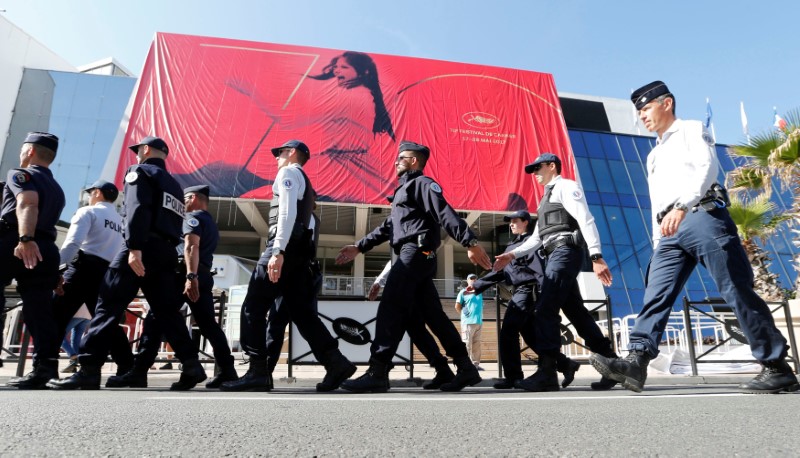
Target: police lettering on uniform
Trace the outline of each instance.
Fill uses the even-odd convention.
[[[584,306],[577,281],[585,257],[584,244],[588,247],[593,269],[599,280],[606,286],[611,284],[612,277],[609,269],[602,257],[598,232],[582,190],[576,182],[561,177],[561,160],[555,154],[545,153],[525,167],[525,172],[534,174],[538,183],[544,186],[544,193],[538,209],[539,219],[532,235],[523,243],[512,251],[497,256],[494,269],[499,270],[516,258],[525,256],[536,250],[538,244],[542,244],[540,252],[546,259],[544,275],[540,296],[534,310],[535,342],[534,349],[539,357],[539,367],[536,373],[520,382],[516,386],[529,391],[557,391],[559,387],[557,376],[557,356],[561,347],[560,324],[560,309],[569,316],[578,334],[582,336],[589,348],[598,353],[614,355],[610,340],[604,336],[591,315]]]
[[[52,308],[52,292],[59,282],[59,256],[56,244],[56,224],[65,205],[64,193],[54,178],[49,166],[55,160],[59,139],[50,133],[33,132],[28,134],[21,147],[19,168],[12,168],[8,173],[3,190],[0,212],[0,304],[5,304],[3,289],[16,279],[18,291],[23,301],[23,317],[34,343],[33,363],[34,370],[22,378],[12,380],[11,385],[23,389],[43,389],[50,378],[57,376],[59,350],[63,331],[59,335]]]
[[[481,378],[470,360],[459,333],[446,316],[433,281],[437,265],[435,253],[440,244],[440,228],[444,228],[449,235],[468,249],[468,256],[473,263],[490,269],[490,261],[475,235],[447,202],[438,183],[422,173],[430,155],[429,147],[404,140],[399,146],[399,155],[394,163],[399,182],[392,199],[392,212],[382,224],[355,244],[343,247],[335,260],[339,264],[350,262],[359,253],[365,253],[381,243],[389,241],[397,257],[389,272],[384,293],[378,307],[375,338],[371,347],[370,365],[366,373],[356,379],[345,382],[342,387],[353,392],[384,392],[389,389],[388,370],[408,324],[417,313],[439,339],[447,354],[453,358],[458,369],[453,381],[441,385],[440,390],[457,391],[480,382]]]
[[[63,335],[71,319],[84,303],[90,313],[93,317],[98,299],[100,286],[112,260],[124,247],[124,240],[122,234],[122,219],[116,210],[114,204],[119,194],[118,188],[112,183],[99,179],[85,190],[89,198],[89,205],[79,208],[73,217],[60,253],[62,265],[66,266],[61,287],[57,289],[53,300],[60,333]],[[122,328],[118,326],[110,330],[109,342],[111,355],[117,365],[118,373],[123,373],[132,367],[133,359],[128,339]]]
[[[327,372],[322,382],[316,385],[317,391],[333,391],[357,369],[338,349],[338,343],[331,335],[316,312],[316,297],[319,274],[314,269],[315,253],[313,208],[315,192],[301,167],[310,159],[310,151],[305,144],[297,140],[291,140],[271,150],[277,161],[278,171],[273,186],[274,197],[269,212],[269,237],[266,248],[253,271],[242,307],[241,324],[241,346],[250,358],[250,368],[239,380],[222,383],[222,391],[268,391],[273,388],[272,371],[279,356],[281,343],[268,333],[267,311],[270,320],[279,319],[284,323],[287,317],[296,325],[318,359],[325,367]]]
[[[95,314],[81,345],[80,371],[63,380],[51,380],[47,386],[58,389],[98,389],[100,385],[100,371],[112,344],[111,340],[121,318],[130,302],[141,288],[166,337],[184,366],[180,380],[171,386],[172,390],[189,390],[207,377],[197,357],[198,353],[186,327],[185,320],[180,312],[182,301],[180,286],[175,279],[177,256],[175,248],[180,240],[184,210],[182,205],[176,206],[175,201],[181,202],[182,190],[175,179],[167,172],[165,160],[169,152],[167,144],[159,137],[145,137],[142,141],[129,147],[137,156],[137,164],[130,167],[125,174],[123,217],[125,246],[112,261],[101,288]]]
[[[658,346],[673,306],[687,280],[699,262],[706,267],[726,303],[732,307],[749,342],[753,355],[763,366],[762,372],[752,380],[739,386],[742,391],[748,393],[775,393],[800,389],[797,378],[785,360],[788,350],[785,338],[776,327],[768,306],[753,290],[753,272],[726,206],[726,199],[723,188],[716,182],[718,163],[713,140],[700,122],[681,120],[675,116],[675,97],[662,81],[654,81],[634,91],[631,98],[646,129],[658,134],[657,144],[647,158],[648,180],[652,210],[654,252],[649,265],[643,307],[630,333],[629,355],[624,359],[593,355],[590,359],[595,368],[604,375],[622,383],[624,387],[636,392],[642,391],[646,380],[648,362],[659,354]]]

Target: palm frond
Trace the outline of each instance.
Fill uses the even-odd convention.
[[[749,198],[744,196],[734,195],[730,195],[731,205],[728,209],[731,217],[736,225],[740,235],[743,240],[749,240],[753,238],[758,238],[763,239],[773,233],[777,228],[781,222],[789,220],[793,216],[789,213],[779,214],[774,214],[777,207],[775,203],[770,201],[770,195],[767,193],[763,193],[755,197]]]
[[[728,190],[735,192],[745,190],[763,190],[769,193],[771,190],[770,170],[766,167],[762,167],[752,164],[739,167],[728,173],[726,178]]]

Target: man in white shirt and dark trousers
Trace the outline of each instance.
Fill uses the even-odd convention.
[[[648,180],[652,210],[654,252],[649,265],[643,307],[630,333],[629,354],[624,360],[594,354],[590,361],[600,373],[622,383],[625,388],[637,392],[642,391],[646,380],[648,362],[659,354],[658,346],[672,309],[686,282],[698,263],[704,265],[715,282],[722,297],[734,310],[742,330],[750,343],[753,356],[764,366],[762,372],[752,380],[738,386],[744,393],[777,393],[783,391],[795,391],[799,388],[797,378],[785,360],[788,352],[787,342],[776,327],[768,306],[753,290],[753,271],[727,209],[727,193],[716,181],[719,167],[713,140],[700,122],[677,119],[675,112],[675,97],[662,81],[654,81],[634,91],[631,98],[646,128],[658,134],[657,144],[647,158]]]

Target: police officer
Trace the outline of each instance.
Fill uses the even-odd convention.
[[[532,316],[539,289],[543,280],[543,267],[540,259],[535,251],[524,256],[516,258],[501,271],[492,272],[477,280],[467,290],[475,294],[479,294],[495,284],[502,282],[512,285],[513,291],[512,297],[507,306],[499,336],[499,352],[506,378],[494,384],[494,389],[510,389],[523,379],[521,360],[521,349],[519,340],[520,334],[530,348],[535,348],[535,330]],[[503,217],[504,221],[509,222],[511,231],[515,237],[507,246],[505,252],[511,252],[529,238],[532,232],[531,216],[526,210],[520,210]],[[571,384],[580,365],[560,352],[557,355],[557,371],[562,373],[564,377],[561,385],[564,389]]]
[[[70,227],[60,253],[61,263],[66,266],[60,287],[56,291],[53,301],[60,334],[64,333],[69,322],[82,305],[86,304],[88,311],[94,317],[100,286],[110,263],[124,247],[124,240],[122,234],[122,218],[116,210],[114,204],[119,194],[118,188],[112,183],[102,180],[98,180],[85,190],[89,199],[89,205],[79,208],[72,218]],[[133,357],[128,339],[121,327],[111,329],[111,335],[109,339],[111,355],[118,367],[118,373],[124,373],[133,365]]]
[[[604,336],[591,315],[584,306],[577,281],[584,259],[584,244],[588,247],[593,269],[598,278],[604,285],[609,286],[612,280],[611,272],[602,257],[598,231],[581,188],[576,182],[561,177],[561,161],[555,154],[545,153],[524,168],[526,173],[533,173],[545,190],[538,209],[539,219],[532,235],[513,251],[496,256],[495,271],[499,270],[516,258],[524,257],[534,251],[541,242],[546,259],[545,269],[539,301],[536,305],[534,324],[536,332],[535,350],[539,358],[539,368],[536,373],[519,383],[519,387],[529,391],[557,391],[559,387],[556,372],[556,359],[561,345],[560,332],[560,308],[570,318],[576,330],[584,339],[588,347],[595,352],[614,355],[610,340]]]
[[[267,336],[268,321],[280,318],[281,324],[272,328],[282,333],[288,317],[294,322],[302,336],[307,340],[315,356],[325,367],[327,372],[322,382],[316,386],[318,391],[330,391],[338,388],[340,384],[355,372],[356,368],[338,349],[338,344],[324,325],[316,311],[316,297],[319,273],[314,271],[315,250],[313,218],[314,190],[301,167],[310,159],[310,151],[302,141],[292,140],[271,150],[278,163],[278,172],[273,185],[274,196],[269,212],[270,233],[266,248],[252,274],[242,307],[241,326],[241,345],[250,358],[250,367],[246,374],[237,380],[223,383],[220,388],[224,391],[268,391],[273,388],[272,373],[280,350]]]
[[[398,258],[391,268],[377,314],[376,333],[371,349],[370,365],[366,373],[357,379],[345,382],[342,387],[353,392],[384,392],[389,389],[388,372],[391,361],[404,334],[415,314],[419,314],[439,339],[447,354],[452,357],[457,367],[457,374],[452,381],[441,386],[443,391],[457,391],[480,382],[481,378],[468,356],[466,347],[459,334],[444,312],[433,280],[436,273],[435,251],[440,245],[440,227],[467,249],[470,261],[487,269],[491,267],[491,262],[475,235],[447,202],[438,183],[422,173],[431,153],[427,146],[404,140],[399,146],[399,155],[394,164],[399,182],[392,199],[392,212],[382,224],[355,244],[343,247],[335,260],[339,264],[349,262],[359,253],[363,253],[388,240]]]
[[[169,342],[183,365],[183,371],[179,381],[172,385],[173,390],[190,389],[207,377],[197,358],[198,353],[186,327],[185,321],[179,310],[182,303],[180,286],[176,281],[177,253],[175,248],[179,243],[185,210],[181,197],[183,192],[175,179],[167,172],[165,160],[169,152],[167,144],[159,137],[145,137],[142,141],[129,147],[137,156],[137,164],[128,168],[124,179],[125,183],[124,218],[123,231],[126,245],[112,261],[101,288],[95,315],[81,344],[80,371],[63,380],[51,380],[47,386],[58,389],[98,389],[100,385],[100,370],[106,359],[116,327],[130,302],[141,288],[152,312],[156,315]]]
[[[744,393],[774,393],[797,390],[800,386],[791,368],[785,361],[788,347],[784,338],[776,327],[768,306],[753,290],[753,272],[726,206],[727,198],[722,187],[716,182],[718,163],[713,140],[700,122],[677,119],[675,112],[675,97],[662,81],[654,81],[634,91],[631,98],[647,130],[658,133],[657,144],[647,158],[648,182],[653,212],[652,217],[654,252],[649,266],[643,307],[630,333],[629,354],[625,359],[608,358],[601,355],[593,355],[590,362],[604,375],[620,382],[629,390],[640,392],[644,387],[649,361],[658,355],[658,346],[674,303],[698,262],[704,265],[715,282],[723,298],[734,310],[740,325],[750,344],[753,355],[763,366],[762,372],[752,380],[738,386]]]
[[[59,258],[55,226],[65,205],[65,198],[62,189],[55,180],[49,166],[55,160],[59,138],[49,133],[33,132],[27,135],[20,150],[20,167],[9,170],[3,192],[0,210],[0,304],[6,305],[3,289],[16,279],[18,291],[23,301],[23,317],[33,339],[34,348],[32,372],[15,381],[14,385],[21,389],[43,389],[50,378],[57,376],[59,350],[63,332],[59,334],[52,307],[52,292],[59,280]]]
[[[218,229],[208,209],[210,189],[206,184],[184,188],[184,199],[186,214],[183,224],[183,242],[178,248],[183,264],[179,265],[179,280],[183,288],[183,296],[201,333],[211,344],[218,369],[216,377],[206,384],[206,388],[218,388],[225,381],[237,380],[238,376],[234,367],[234,360],[226,337],[214,315],[213,288],[214,282],[211,270],[213,263],[213,254],[216,249],[219,239]],[[147,387],[147,373],[157,357],[163,334],[158,318],[153,312],[146,316],[138,354],[133,368],[122,376],[110,377],[107,383],[107,387]]]

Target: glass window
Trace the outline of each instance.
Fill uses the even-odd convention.
[[[584,192],[588,192],[597,191],[597,186],[589,159],[582,157],[577,157],[575,158],[580,176],[581,184],[583,188]]]
[[[639,265],[638,261],[634,256],[620,263],[623,274],[626,289],[644,289],[644,283],[643,272]]]
[[[604,208],[606,217],[612,237],[611,242],[616,244],[633,245],[628,231],[627,224],[623,215],[620,207],[610,206],[605,206]]]
[[[603,192],[608,192],[612,193],[616,191],[614,185],[608,166],[607,161],[604,159],[593,158],[589,160],[591,169],[596,180],[597,186],[597,190]]]
[[[600,136],[601,144],[605,153],[606,157],[611,160],[621,160],[621,152],[615,135],[604,134]]]
[[[588,157],[605,159],[605,155],[601,145],[600,138],[599,134],[584,132],[583,137],[588,154]]]
[[[573,131],[569,131],[569,136],[574,155],[577,157],[584,157],[588,155],[580,132]]]
[[[618,193],[623,194],[633,194],[633,190],[629,176],[624,163],[622,161],[614,160],[608,160],[608,164],[610,172]]]

